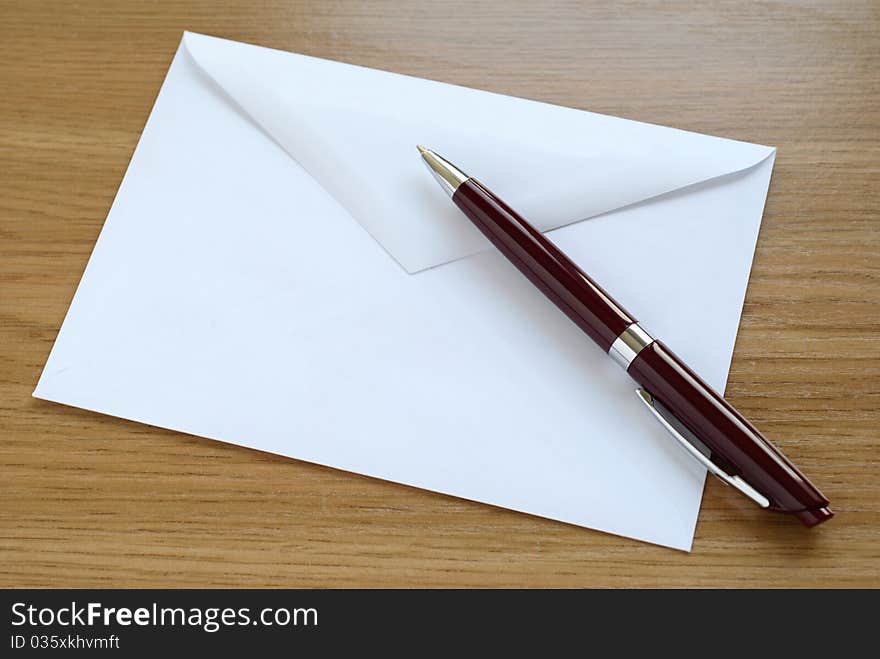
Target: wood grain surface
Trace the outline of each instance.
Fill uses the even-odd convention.
[[[880,417],[880,288],[880,3],[865,2],[571,2],[367,2],[313,1],[143,2],[0,0],[0,586],[241,586],[264,587],[416,586],[681,587],[738,586],[880,586],[880,494],[878,460]],[[794,520],[758,511],[714,480],[709,480],[692,554],[685,553],[43,402],[30,396],[184,29],[773,146],[779,149],[727,393],[828,495],[838,516],[809,532]]]

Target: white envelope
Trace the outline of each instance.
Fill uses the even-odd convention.
[[[636,398],[632,381],[487,243],[442,192],[421,162],[414,145],[426,144],[487,184],[542,229],[628,309],[720,391],[725,385],[775,152],[769,147],[727,140],[187,33],[178,49],[34,394],[40,398],[682,549],[691,547],[705,473],[676,447]]]

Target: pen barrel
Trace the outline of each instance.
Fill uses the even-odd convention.
[[[813,526],[832,517],[828,501],[789,460],[766,440],[760,432],[661,343],[645,335],[642,344],[628,345],[630,353],[624,363],[630,376],[662,404],[712,452],[711,460],[733,476],[738,475],[769,500],[771,509],[794,514],[807,526]],[[468,178],[455,189],[452,199],[461,210],[507,259],[606,352],[637,321],[546,237],[476,180]]]
[[[635,322],[634,318],[547,238],[523,218],[474,179],[470,178],[459,185],[452,198],[460,209],[493,244],[505,256],[538,288],[606,352],[622,332]]]
[[[669,410],[712,452],[712,460],[734,475],[738,475],[770,500],[770,509],[795,514],[806,526],[813,526],[831,517],[828,501],[787,458],[767,441],[758,430],[687,366],[661,342],[655,341],[640,351],[628,368],[628,374]]]

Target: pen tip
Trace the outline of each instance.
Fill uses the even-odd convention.
[[[417,145],[417,148],[420,154],[424,156],[429,150],[424,147],[421,145]]]

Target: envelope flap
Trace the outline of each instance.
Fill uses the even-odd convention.
[[[425,171],[414,147],[418,143],[428,145],[489,185],[544,232],[691,185],[752,167],[774,153],[772,148],[653,125],[200,35],[186,32],[183,43],[197,64],[228,96],[313,177],[409,272],[415,272],[487,249],[489,243],[460,214]]]

